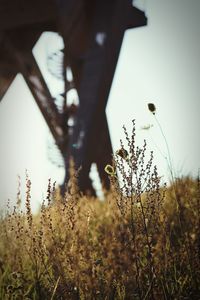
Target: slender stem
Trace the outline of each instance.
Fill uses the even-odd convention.
[[[149,133],[150,137],[154,145],[157,149],[161,155],[166,161],[167,159],[167,158],[163,153],[156,143],[152,136],[150,132]]]
[[[172,180],[174,183],[174,177],[172,163],[170,152],[168,143],[164,133],[161,125],[159,121],[156,116],[155,114],[154,117],[159,128],[165,142],[167,150],[168,158],[167,160],[169,169],[171,174]]]

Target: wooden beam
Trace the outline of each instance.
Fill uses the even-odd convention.
[[[45,120],[62,154],[65,155],[66,150],[67,136],[63,124],[63,116],[59,113],[57,108],[54,102],[50,92],[44,79],[32,53],[31,48],[30,51],[24,50],[19,50],[12,42],[8,40],[7,43],[7,48],[10,53],[16,61],[19,71],[23,76]]]
[[[55,20],[57,17],[57,8],[54,0],[36,0],[32,1],[28,0],[14,0],[10,1],[6,0],[0,0],[0,31],[11,29],[23,26],[25,25],[39,23],[51,20]]]
[[[1,76],[0,74],[0,101],[2,100],[5,94],[10,86],[16,75],[16,73],[9,73],[9,75],[5,77],[6,76]]]
[[[91,162],[97,162],[102,178],[105,178],[104,168],[106,163],[110,163],[111,157],[112,149],[105,112],[106,106],[110,91],[125,31],[129,24],[132,8],[130,0],[112,0],[110,1],[96,1],[92,26],[91,40],[87,50],[82,61],[82,68],[79,92],[80,105],[77,117],[77,121],[72,138],[69,144],[68,155],[73,157],[77,167],[82,166],[83,170],[79,177],[81,188],[88,184],[87,174],[89,171]],[[144,18],[138,22],[136,21],[137,26],[142,26],[144,23]]]
[[[129,29],[138,27],[147,25],[147,19],[144,13],[144,12],[133,6],[132,7],[130,10],[129,17],[127,21],[127,29]]]

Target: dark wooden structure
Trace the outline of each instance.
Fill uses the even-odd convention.
[[[100,178],[105,186],[110,186],[103,167],[111,160],[112,149],[105,112],[106,105],[115,71],[124,34],[127,29],[145,25],[147,20],[143,12],[133,6],[131,0],[29,0],[0,0],[0,99],[1,99],[17,73],[21,73],[32,93],[37,104],[47,123],[63,156],[65,162],[66,180],[68,179],[69,159],[72,155],[77,167],[82,166],[79,178],[79,184],[82,191],[92,190],[89,174],[90,167],[92,162],[96,162]],[[55,100],[52,96],[32,53],[32,49],[40,36],[45,31],[51,31],[58,32],[64,40],[64,45],[61,75],[65,88],[62,95],[63,101],[62,109],[58,109]],[[77,110],[67,105],[67,93],[72,87],[76,87],[79,97],[79,105]],[[67,81],[66,72],[67,67],[71,68],[73,76],[73,82]],[[75,118],[74,126],[70,128],[68,122],[69,117]]]

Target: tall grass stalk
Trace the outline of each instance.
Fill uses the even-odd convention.
[[[183,207],[181,203],[179,194],[178,193],[178,188],[177,183],[178,179],[174,177],[174,170],[173,166],[170,152],[168,142],[165,135],[161,125],[157,117],[156,116],[156,106],[152,103],[148,103],[148,107],[152,114],[158,126],[165,143],[167,151],[167,156],[166,158],[168,166],[171,176],[171,182],[174,192],[177,205],[178,219],[178,221],[182,237],[186,239],[185,246],[185,250],[187,254],[188,265],[190,270],[191,276],[192,276],[195,283],[196,285],[196,280],[195,276],[193,272],[192,263],[192,258],[190,248],[190,240],[189,236],[184,234],[183,228],[184,224],[183,215]]]

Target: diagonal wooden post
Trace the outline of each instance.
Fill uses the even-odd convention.
[[[107,178],[103,170],[106,163],[111,161],[112,149],[105,112],[106,106],[116,67],[125,30],[133,24],[134,27],[146,24],[146,19],[143,13],[137,10],[133,12],[133,8],[130,1],[126,0],[117,0],[107,1],[96,1],[95,4],[92,26],[92,30],[89,44],[82,61],[81,70],[81,77],[79,91],[80,105],[77,116],[77,122],[74,129],[74,133],[69,143],[67,157],[73,157],[75,161],[76,167],[83,166],[79,176],[79,184],[82,190],[91,189],[91,184],[88,176],[91,163],[96,161],[101,178],[108,187]],[[136,20],[131,23],[131,19],[134,15]],[[66,170],[68,170],[68,162],[66,159]],[[66,174],[66,181],[68,178],[68,174]]]

